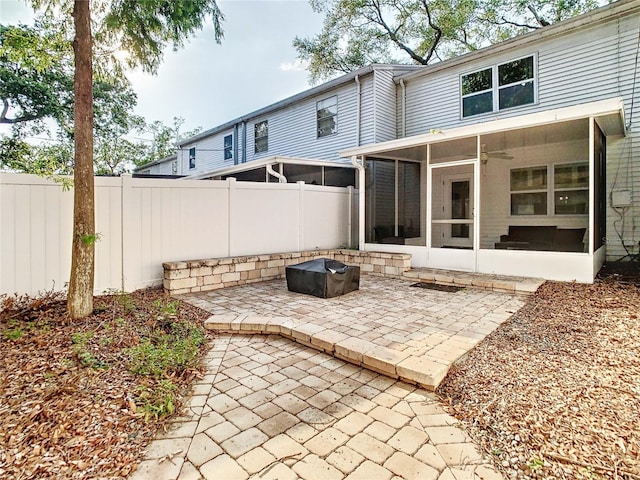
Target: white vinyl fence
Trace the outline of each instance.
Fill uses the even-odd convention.
[[[125,175],[119,178],[95,177],[96,231],[100,236],[96,246],[95,293],[111,289],[130,291],[162,282],[162,262],[334,248],[356,245],[357,216],[353,214],[358,192],[354,189],[297,184],[259,183],[228,181],[178,180],[135,178]],[[73,191],[63,191],[61,185],[33,175],[0,173],[0,294],[24,293],[33,295],[40,291],[64,289],[69,279],[72,230]]]

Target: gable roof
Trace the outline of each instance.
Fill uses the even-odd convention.
[[[339,86],[353,82],[356,77],[361,77],[377,71],[391,70],[395,71],[404,72],[418,69],[423,67],[416,65],[374,64],[372,64],[336,78],[294,95],[242,116],[236,118],[186,139],[182,140],[178,145],[179,148],[185,145],[220,132],[231,128],[235,125],[283,108],[300,101],[323,93]]]

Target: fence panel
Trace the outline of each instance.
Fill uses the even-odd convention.
[[[96,248],[95,293],[101,293],[108,289],[131,290],[162,282],[162,262],[189,259],[213,258],[314,249],[336,248],[347,245],[349,240],[349,212],[357,193],[348,189],[297,184],[273,184],[227,181],[175,180],[133,178],[126,175],[119,178],[97,177],[95,182],[96,232],[101,235]],[[73,191],[63,191],[60,184],[31,175],[0,173],[0,293],[25,293],[33,295],[40,291],[64,288],[69,278],[72,233]],[[355,225],[357,215],[351,214],[351,228]]]

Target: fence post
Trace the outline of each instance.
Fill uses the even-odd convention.
[[[305,181],[297,181],[299,194],[298,197],[298,238],[297,251],[303,251],[305,248],[305,237],[304,233],[305,205],[304,197],[305,193]]]
[[[122,277],[121,282],[121,290],[126,292],[133,290],[133,284],[129,270],[135,262],[129,261],[128,256],[131,252],[133,246],[127,237],[129,229],[127,228],[128,222],[128,218],[131,213],[132,207],[132,178],[131,174],[121,174],[121,210],[120,214],[121,226],[120,238],[121,260],[121,273]]]
[[[235,177],[229,177],[225,180],[227,181],[228,199],[228,222],[226,226],[227,230],[228,240],[228,248],[227,257],[232,257],[232,245],[233,237],[232,233],[233,221],[233,202],[237,200],[236,190],[237,186]]]
[[[348,198],[347,203],[348,201],[348,209],[347,207],[348,212],[347,223],[348,223],[347,228],[347,244],[350,249],[352,246],[352,222],[353,200],[353,186],[348,186],[347,188]]]

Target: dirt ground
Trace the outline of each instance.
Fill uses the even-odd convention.
[[[548,282],[514,315],[453,368],[438,391],[453,415],[460,419],[470,434],[508,479],[640,479],[640,268],[634,263],[606,267],[593,285]],[[127,349],[139,343],[149,329],[176,322],[202,323],[206,313],[184,304],[175,313],[159,289],[148,289],[131,294],[96,297],[94,315],[84,322],[71,322],[64,313],[64,303],[58,296],[1,305],[0,320],[0,479],[124,478],[135,468],[145,445],[163,425],[168,406],[178,412],[191,380],[201,372],[189,366],[159,379],[132,373]],[[140,405],[141,392],[157,390],[166,380],[179,387],[173,403],[165,401],[158,419]]]
[[[94,314],[86,320],[71,322],[65,314],[65,303],[59,295],[51,294],[37,300],[24,298],[14,301],[0,298],[0,479],[44,479],[125,478],[138,463],[144,447],[163,424],[162,415],[179,409],[186,389],[199,371],[190,367],[163,370],[164,379],[131,372],[131,359],[126,350],[139,344],[151,331],[189,322],[201,324],[204,312],[190,306],[167,303],[160,288],[125,294],[95,297]]]
[[[471,435],[507,478],[582,479],[640,479],[640,271],[638,262],[604,267],[594,285],[548,282],[515,315],[481,343],[452,369],[439,389],[452,414],[462,421]]]

